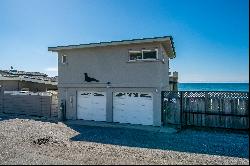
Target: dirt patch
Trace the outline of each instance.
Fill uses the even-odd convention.
[[[39,138],[35,140],[33,140],[33,144],[40,145],[46,144],[52,141],[52,137],[45,137],[43,138]]]

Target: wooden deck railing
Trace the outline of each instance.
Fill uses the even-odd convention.
[[[215,127],[219,128],[242,129],[249,129],[249,111],[248,107],[249,103],[249,92],[236,92],[214,91],[180,91],[176,92],[170,91],[162,91],[162,121],[164,125],[173,124],[183,126],[192,126]]]

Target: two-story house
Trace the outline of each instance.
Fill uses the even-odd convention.
[[[166,90],[170,90],[169,81],[169,59],[175,58],[175,52],[173,40],[172,36],[166,36],[162,37],[128,40],[105,42],[65,46],[49,47],[48,50],[58,53],[58,81],[59,101],[66,101],[66,119],[78,119],[100,121],[126,123],[148,125],[161,126],[161,91]],[[63,117],[60,113],[58,117]]]

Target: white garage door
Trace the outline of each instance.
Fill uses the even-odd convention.
[[[116,122],[125,123],[138,124],[149,125],[153,125],[153,94],[151,93],[127,93],[119,92],[113,94],[113,121]]]
[[[100,121],[106,121],[106,93],[104,92],[92,92],[78,91],[77,110],[77,119],[89,120]]]

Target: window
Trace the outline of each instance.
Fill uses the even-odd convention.
[[[158,50],[156,49],[154,50],[142,50],[143,58],[144,59],[157,59],[158,54]]]
[[[142,52],[140,51],[129,51],[129,59],[130,61],[139,60],[137,59],[141,60],[142,58]]]
[[[129,51],[129,61],[144,60],[157,60],[158,58],[158,49],[154,49],[156,50],[150,50],[134,51]]]
[[[65,64],[66,62],[66,55],[62,55],[62,63]]]

